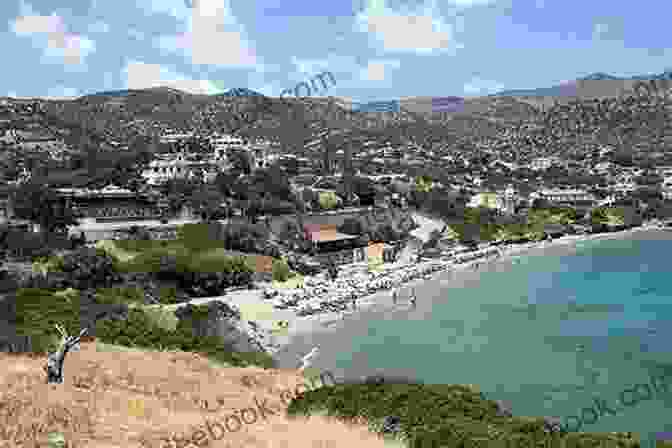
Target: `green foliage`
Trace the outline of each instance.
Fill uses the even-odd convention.
[[[426,175],[422,175],[415,178],[415,188],[417,192],[427,193],[431,192],[432,188],[432,178]]]
[[[135,303],[140,304],[144,304],[144,293],[142,289],[137,287],[115,287],[113,288],[101,288],[96,291],[96,299],[97,303],[106,304],[131,304]]]
[[[178,228],[178,240],[188,249],[192,251],[200,251],[217,247],[223,247],[222,243],[216,240],[213,233],[214,227],[206,223],[198,223],[194,224],[186,224]]]
[[[599,207],[592,210],[590,217],[591,224],[596,225],[602,225],[608,223],[609,217],[606,207]]]
[[[330,210],[336,208],[338,204],[338,198],[334,192],[319,192],[319,204],[321,209],[326,210]]]
[[[70,226],[76,224],[75,218],[71,208],[67,207],[63,201],[59,200],[58,196],[54,190],[46,187],[42,184],[37,182],[32,182],[13,187],[12,195],[14,202],[14,211],[17,217],[30,220],[41,225],[43,231],[50,233],[57,229],[66,229]]]
[[[157,324],[143,309],[130,309],[127,321],[104,320],[97,323],[96,330],[96,335],[103,343],[133,347],[140,347],[164,350],[178,350],[202,353],[215,360],[236,366],[259,365],[266,368],[275,367],[275,362],[269,355],[262,353],[238,353],[227,349],[217,337],[194,337],[189,320],[180,320],[173,332]],[[207,307],[196,307],[204,311],[195,315],[195,319],[207,317]]]
[[[172,287],[163,287],[160,289],[159,302],[163,304],[174,304],[179,302],[176,288],[171,286]]]
[[[285,282],[289,277],[290,273],[290,269],[286,260],[282,259],[274,260],[272,266],[272,276],[273,280],[281,282]]]
[[[400,433],[398,437],[412,447],[508,446],[513,440],[524,438],[526,443],[518,445],[512,442],[511,446],[542,446],[529,442],[565,438],[566,445],[557,444],[543,446],[568,446],[585,447],[594,446],[595,440],[610,440],[614,444],[609,446],[637,447],[634,441],[628,441],[624,435],[573,434],[545,434],[543,418],[503,416],[499,411],[497,404],[469,387],[460,385],[436,384],[428,385],[403,381],[389,382],[383,379],[382,383],[345,384],[327,385],[305,392],[291,401],[287,409],[289,416],[305,416],[326,411],[329,416],[348,421],[358,418],[365,418],[374,432],[382,433],[382,423],[387,416],[397,416],[400,420]],[[615,439],[623,440],[623,444],[616,444]]]
[[[37,288],[22,288],[16,292],[16,320],[17,334],[31,337],[34,352],[43,352],[54,349],[59,336],[54,324],[60,324],[71,334],[80,332],[80,317],[79,295],[57,294],[55,289]]]

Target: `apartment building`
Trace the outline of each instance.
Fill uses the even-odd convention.
[[[530,196],[530,201],[539,198],[543,198],[553,203],[564,204],[569,204],[571,205],[581,203],[592,202],[596,201],[596,197],[591,193],[585,190],[579,189],[542,189],[537,192],[533,192]]]

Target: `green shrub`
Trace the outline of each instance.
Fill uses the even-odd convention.
[[[483,395],[467,386],[442,384],[425,384],[383,379],[383,382],[327,385],[307,391],[291,401],[286,412],[290,416],[318,414],[325,411],[330,416],[346,420],[365,418],[374,432],[382,433],[382,423],[387,416],[397,416],[400,421],[400,432],[397,437],[411,447],[514,446],[573,446],[578,448],[596,446],[601,442],[607,442],[599,446],[617,446],[635,448],[639,444],[625,434],[598,434],[576,433],[550,435],[544,432],[544,419],[539,417],[508,417],[500,414],[496,403],[486,399]],[[559,443],[561,438],[563,443],[547,444],[552,440]]]
[[[159,302],[163,304],[171,304],[178,303],[177,290],[175,287],[163,287],[160,289]]]
[[[80,315],[79,296],[70,296],[62,294],[56,294],[56,289],[38,288],[23,288],[17,291],[15,299],[16,303],[16,328],[17,334],[31,337],[33,351],[42,353],[54,348],[58,335],[55,324],[60,324],[71,334],[79,333],[80,327]]]
[[[141,288],[135,287],[116,287],[112,288],[101,288],[96,291],[96,299],[98,303],[107,304],[117,304],[122,303],[129,304],[133,303],[144,304],[144,292]]]
[[[289,277],[290,273],[290,269],[285,259],[281,259],[279,260],[274,260],[272,266],[272,276],[273,280],[280,282],[285,282]]]
[[[267,353],[238,353],[227,349],[217,337],[205,337],[199,338],[194,335],[189,320],[182,320],[177,324],[176,329],[172,331],[155,324],[151,317],[141,308],[130,309],[127,321],[117,321],[107,320],[98,322],[96,328],[96,334],[102,343],[126,346],[133,346],[157,349],[177,349],[185,351],[202,353],[216,360],[236,366],[258,365],[268,368],[276,366],[274,360]],[[201,313],[194,318],[205,317],[207,310]]]
[[[338,204],[338,198],[334,192],[319,192],[319,202],[320,208],[324,210],[328,210],[336,208]]]

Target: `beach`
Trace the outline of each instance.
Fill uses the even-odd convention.
[[[345,319],[321,317],[298,318],[291,340],[275,356],[281,368],[296,368],[300,358],[317,346],[320,354],[312,360],[312,368],[331,373],[339,381],[359,381],[370,375],[409,379],[427,384],[474,384],[488,399],[510,402],[514,415],[557,417],[573,428],[593,396],[606,401],[616,412],[591,423],[589,414],[580,431],[595,432],[631,431],[649,435],[665,428],[665,407],[670,395],[653,398],[635,407],[621,404],[621,392],[667,370],[672,354],[668,344],[672,317],[669,253],[672,248],[672,233],[644,227],[622,232],[570,237],[507,249],[501,257],[482,262],[477,270],[465,264],[414,283],[419,300],[416,308],[409,306],[406,290],[395,307],[386,291],[363,298],[357,310],[348,312]]]
[[[288,366],[295,361],[297,354],[303,350],[307,352],[310,348],[298,340],[310,340],[313,334],[338,332],[349,321],[363,321],[374,316],[384,319],[412,319],[416,316],[421,316],[432,307],[434,291],[439,288],[458,288],[477,287],[482,272],[490,271],[505,272],[525,257],[536,256],[560,256],[572,254],[579,248],[594,241],[612,239],[628,239],[635,235],[639,238],[646,237],[670,239],[672,234],[651,226],[644,226],[622,231],[596,234],[578,235],[570,235],[548,241],[502,246],[498,256],[478,259],[463,263],[455,263],[445,260],[426,260],[413,265],[413,269],[422,270],[423,266],[441,266],[436,272],[403,283],[399,288],[400,292],[398,303],[394,305],[390,288],[383,287],[380,291],[357,298],[357,309],[348,308],[344,311],[322,312],[307,316],[300,316],[293,310],[283,309],[283,319],[290,321],[285,335],[273,335],[271,346],[267,348],[279,361],[283,365]],[[418,298],[417,308],[411,307],[407,297],[414,288]],[[388,272],[396,272],[405,268],[401,265],[396,266],[392,264],[388,268]]]
[[[599,396],[610,402],[617,400],[619,392],[652,375],[672,358],[669,346],[671,316],[668,257],[672,233],[649,226],[611,233],[569,236],[545,242],[503,247],[500,256],[457,264],[439,260],[426,260],[405,269],[419,269],[423,266],[442,265],[441,271],[403,283],[398,303],[394,304],[388,287],[360,297],[355,310],[346,302],[346,311],[322,312],[309,316],[300,316],[295,307],[275,310],[261,290],[240,291],[223,296],[219,299],[243,310],[257,304],[265,310],[258,316],[245,313],[245,323],[254,322],[252,334],[264,340],[263,346],[278,362],[278,368],[297,369],[303,357],[317,346],[319,350],[310,367],[329,373],[338,381],[359,381],[372,374],[420,380],[428,384],[471,384],[488,398],[513,402],[514,414],[567,418],[591,403],[586,397]],[[649,432],[662,429],[665,400],[661,399],[583,426],[586,431],[609,432],[622,430]],[[340,282],[352,281],[358,270],[362,276],[366,266],[344,266],[339,276]],[[315,294],[318,302],[329,303],[329,294],[339,289],[338,279],[332,287]],[[283,335],[272,331],[278,318],[290,322]],[[404,266],[388,264],[388,273],[403,273]],[[409,297],[413,287],[418,298],[417,306],[410,306]],[[313,280],[326,286],[333,283],[319,276]]]
[[[498,246],[498,255],[485,257],[462,263],[457,263],[445,258],[427,259],[411,264],[386,263],[382,272],[369,274],[367,263],[360,263],[343,266],[336,281],[332,282],[323,274],[304,278],[304,288],[277,291],[279,296],[270,299],[264,297],[264,291],[259,289],[232,291],[223,296],[194,299],[189,302],[195,305],[217,300],[223,301],[243,312],[243,329],[251,333],[261,346],[287,367],[296,363],[297,353],[306,348],[299,340],[309,340],[313,334],[339,332],[348,322],[365,320],[370,318],[411,319],[422,314],[431,308],[434,301],[432,297],[439,288],[461,288],[476,287],[483,272],[505,272],[526,257],[537,256],[560,256],[572,254],[581,246],[598,240],[631,238],[635,233],[638,238],[672,238],[672,232],[666,232],[651,226],[644,226],[622,231],[606,233],[581,235],[569,235],[548,241]],[[409,302],[409,297],[414,289],[419,300],[414,308]],[[353,307],[348,288],[357,291],[356,308]],[[391,291],[394,286],[399,290],[398,302],[394,304]],[[307,303],[313,303],[315,307],[310,315],[305,315]],[[285,321],[288,325],[279,331],[277,321]],[[288,298],[294,298],[293,306],[286,306]],[[167,308],[177,308],[185,304],[176,304]],[[260,310],[249,313],[251,309]],[[338,309],[329,310],[332,306]]]

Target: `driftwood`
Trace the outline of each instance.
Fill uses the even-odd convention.
[[[65,357],[70,350],[74,349],[76,350],[82,336],[87,332],[88,328],[81,330],[79,336],[68,336],[66,331],[60,325],[56,324],[56,328],[62,336],[60,348],[54,352],[48,354],[47,363],[44,369],[47,375],[47,383],[63,384],[63,369]]]

